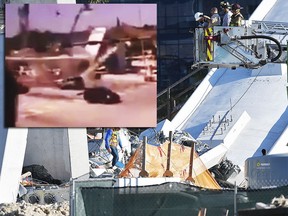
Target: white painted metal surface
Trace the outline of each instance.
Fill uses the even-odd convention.
[[[276,0],[262,0],[262,2],[260,4],[253,13],[250,17],[249,20],[264,20],[264,19],[267,14],[275,4],[278,1]]]
[[[221,78],[218,80],[202,102],[189,117],[185,119],[187,121],[178,123],[178,128],[185,131],[189,132],[193,137],[197,139],[204,127],[213,115],[219,111],[232,109],[232,118],[242,112],[246,111],[251,118],[248,124],[242,130],[234,141],[227,152],[228,159],[240,166],[244,166],[244,162],[248,157],[261,154],[261,149],[265,147],[268,151],[271,148],[287,125],[288,121],[286,108],[287,106],[287,98],[285,85],[287,81],[287,72],[286,67],[279,65],[268,65],[264,67],[270,68],[271,72],[278,70],[282,71],[282,75],[260,76],[261,72],[264,68],[258,70],[259,76],[251,76],[252,71],[247,69],[240,69],[234,70],[226,69],[224,74],[221,69],[215,71],[216,77],[218,72],[222,74]],[[189,106],[188,101],[184,106]]]
[[[267,8],[270,8],[270,10],[264,9],[265,7],[264,5],[263,6],[263,7],[259,9],[262,9],[262,16],[260,14],[257,16],[253,16],[251,17],[255,19],[253,20],[261,20],[262,17],[263,15],[263,21],[272,21],[283,22],[287,22],[288,15],[287,12],[288,5],[288,1],[284,0],[276,0],[278,1],[272,0],[264,0],[262,4],[268,5],[267,6]],[[265,14],[266,10],[268,12]]]
[[[288,126],[287,126],[281,135],[275,143],[275,144],[270,150],[268,153],[269,155],[272,154],[277,154],[288,153],[288,143],[287,139],[288,137]]]

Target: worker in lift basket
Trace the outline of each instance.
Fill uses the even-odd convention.
[[[202,12],[197,12],[194,17],[195,17],[195,20],[199,22],[199,23],[198,27],[209,28],[215,26],[217,26],[221,24],[221,19],[218,13],[218,9],[215,7],[213,7],[210,11],[211,13],[211,17],[208,16],[203,14]]]
[[[209,27],[210,17],[205,15],[201,12],[196,12],[194,16],[196,21],[200,23],[199,24],[198,27],[207,28]]]
[[[233,15],[231,17],[230,26],[241,26],[242,24],[242,20],[244,20],[244,18],[242,14],[240,13],[240,9],[242,9],[242,7],[238,4],[233,4],[231,10],[232,8],[232,11]]]
[[[216,26],[220,26],[221,24],[221,19],[219,14],[218,13],[218,9],[216,7],[212,7],[210,11],[211,12],[211,16],[210,21],[211,27]]]
[[[119,134],[120,128],[110,128],[112,129],[108,129],[105,138],[105,147],[109,153],[111,153],[113,157],[112,162],[112,167],[110,168],[113,168],[118,161],[119,160],[118,149],[117,150],[118,144],[121,149],[122,152],[124,152],[121,141]]]
[[[224,15],[222,21],[222,26],[229,26],[231,20],[232,12],[230,10],[231,7],[229,2],[223,1],[220,4],[220,6],[221,8],[224,13]]]

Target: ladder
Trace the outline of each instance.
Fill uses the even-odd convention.
[[[258,59],[257,59],[253,56],[251,51],[245,46],[239,41],[234,41],[234,43],[224,44],[226,45],[221,45],[221,47],[241,61],[246,67],[249,67],[250,64],[255,65],[258,63]],[[247,51],[248,52],[250,51],[250,55],[247,55]]]
[[[286,22],[280,22],[262,21],[252,21],[252,26],[254,26],[254,31],[255,33],[270,34],[287,35],[288,35],[288,23]]]

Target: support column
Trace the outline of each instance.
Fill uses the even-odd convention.
[[[78,178],[80,177],[89,178],[89,161],[86,128],[40,128],[42,129],[34,128],[29,129],[25,128],[16,128],[10,129],[0,128],[0,195],[0,203],[7,203],[16,202],[23,165],[24,166],[35,164],[44,166],[53,178],[63,181],[68,181],[72,178]]]
[[[71,173],[71,178],[85,177],[89,177],[89,159],[88,150],[87,135],[86,128],[69,128],[68,131],[68,137],[70,157],[69,156],[70,161]]]
[[[10,129],[0,128],[1,132],[3,131],[1,139],[0,148],[1,155],[0,160],[0,203],[5,203],[16,202],[17,197],[19,188],[20,179],[22,172],[23,163],[26,146],[26,141],[28,129],[22,128],[16,128]]]
[[[50,175],[54,178],[63,181],[68,181],[72,178],[76,178],[85,174],[89,173],[89,164],[88,147],[86,133],[86,128],[52,128],[54,129],[46,128],[40,128],[42,129],[35,128],[31,128],[28,132],[27,144],[27,148],[25,156],[24,165],[25,166],[31,165],[35,164],[44,166],[47,170]]]

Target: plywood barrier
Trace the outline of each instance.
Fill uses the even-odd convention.
[[[147,144],[146,149],[146,170],[150,177],[163,177],[164,172],[166,171],[168,146],[169,142],[168,141],[160,146],[155,146]],[[189,175],[189,171],[190,153],[191,148],[180,144],[172,143],[171,149],[171,153],[170,170],[173,174],[173,177],[180,177],[184,182]],[[197,186],[212,189],[222,189],[205,166],[196,152],[194,152],[193,166],[192,177],[195,182],[194,184]],[[128,163],[123,171],[119,174],[119,178],[139,177],[139,173],[141,170],[142,164],[143,146],[141,145],[136,151]]]

